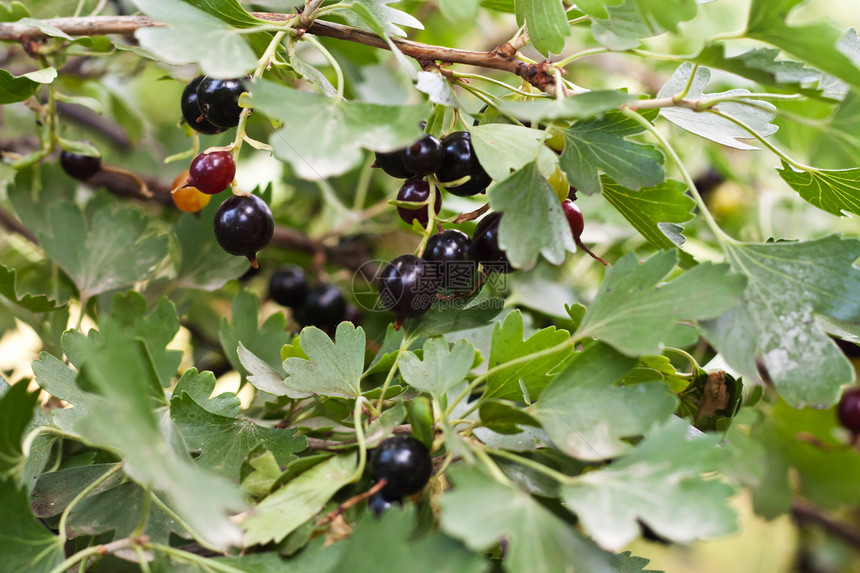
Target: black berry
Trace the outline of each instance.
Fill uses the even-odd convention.
[[[856,388],[847,391],[843,394],[837,409],[837,413],[840,424],[854,434],[860,434],[860,388]]]
[[[384,440],[375,448],[371,457],[371,471],[374,482],[384,478],[387,484],[381,489],[380,493],[385,500],[393,501],[420,491],[428,481],[431,475],[432,465],[430,454],[426,446],[418,440],[410,436],[395,436],[395,437]]]
[[[303,304],[296,309],[296,317],[303,326],[315,326],[331,334],[335,332],[338,324],[346,319],[347,303],[342,291],[337,285],[330,283],[320,283],[310,288]]]
[[[189,168],[188,184],[209,195],[219,193],[227,188],[233,181],[236,171],[235,161],[231,153],[226,151],[216,151],[208,153],[200,153],[193,159]]]
[[[442,166],[436,171],[436,177],[447,191],[458,196],[472,196],[484,191],[492,181],[479,162],[471,142],[470,133],[463,131],[458,131],[450,134],[442,140],[443,156]],[[466,176],[470,176],[469,180],[461,185],[453,186],[447,186],[444,182],[452,182],[460,179]]]
[[[576,242],[580,243],[580,238],[584,229],[584,219],[581,211],[575,203],[569,199],[565,199],[561,205],[566,218],[569,224],[571,231]]]
[[[304,302],[308,292],[308,283],[306,273],[301,267],[294,265],[288,265],[278,269],[272,274],[269,284],[269,296],[277,303],[287,307],[298,307]]]
[[[101,157],[81,155],[66,151],[62,151],[60,157],[60,163],[63,170],[70,176],[81,181],[87,181],[101,170]]]
[[[418,176],[424,176],[435,172],[442,165],[443,153],[441,143],[437,138],[431,135],[425,135],[410,146],[403,150],[402,163],[405,169]]]
[[[368,498],[368,505],[377,517],[392,507],[395,503],[400,505],[400,500],[387,500],[379,491]]]
[[[499,226],[502,214],[496,212],[488,215],[479,222],[473,234],[472,243],[472,254],[475,260],[481,263],[486,271],[492,272],[507,273],[513,270],[504,251],[499,246],[498,240],[499,232]]]
[[[240,95],[246,91],[242,79],[230,79],[224,80],[205,77],[200,81],[197,91],[197,102],[200,109],[205,118],[214,125],[221,128],[228,128],[235,127],[238,123],[242,109],[238,104]]]
[[[257,267],[256,253],[267,245],[273,236],[274,224],[272,214],[267,204],[261,199],[253,194],[245,196],[232,196],[222,203],[215,215],[214,224],[215,236],[220,246],[228,253],[239,256],[247,256],[253,266]]]
[[[399,191],[397,197],[397,201],[422,202],[427,201],[430,195],[430,186],[428,182],[416,177],[412,178],[406,180]],[[423,226],[426,227],[428,220],[428,209],[426,204],[417,208],[413,208],[398,206],[397,211],[403,221],[410,225],[416,220]],[[440,191],[436,187],[435,194],[434,209],[437,215],[440,212],[442,200]]]
[[[399,317],[405,318],[418,316],[427,312],[436,299],[436,292],[439,287],[439,278],[433,274],[434,268],[425,264],[423,260],[413,255],[408,254],[399,256],[390,262],[381,272],[378,286],[380,299],[380,303],[384,308],[393,312]]]
[[[410,171],[405,168],[403,164],[403,149],[399,149],[391,152],[375,152],[375,166],[381,168],[384,172],[393,177],[405,179],[414,175]]]
[[[471,240],[465,233],[457,230],[447,230],[429,237],[422,259],[429,265],[435,265],[443,288],[450,290],[466,290],[472,287],[477,265],[472,257]]]
[[[184,88],[181,98],[181,112],[186,122],[191,128],[200,133],[207,134],[215,134],[220,133],[222,129],[213,124],[204,117],[203,113],[198,104],[198,99],[197,90],[204,76],[197,76]]]

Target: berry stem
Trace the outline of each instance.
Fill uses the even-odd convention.
[[[576,483],[576,480],[570,476],[564,474],[545,465],[525,457],[513,453],[506,450],[487,446],[485,449],[489,454],[509,460],[534,470],[547,476],[557,481],[562,484],[569,485]]]
[[[423,233],[421,241],[416,251],[416,256],[421,257],[423,254],[430,236],[434,234],[435,230],[435,224],[436,214],[435,205],[437,189],[437,183],[434,177],[430,176],[428,180],[430,191],[426,204],[427,205],[428,221]]]
[[[353,414],[353,421],[356,438],[356,442],[358,446],[359,460],[355,471],[348,483],[358,481],[364,473],[367,457],[366,437],[364,431],[362,416],[362,407],[366,399],[361,396],[356,398]],[[384,392],[381,397],[384,397]]]
[[[344,77],[342,69],[338,62],[326,48],[312,35],[304,35],[301,39],[310,43],[317,48],[329,62],[333,69],[336,75],[336,80],[337,98],[339,101],[344,99]]]
[[[382,390],[375,409],[380,413],[382,412],[385,396],[398,366],[401,356],[408,348],[412,341],[406,336],[404,336],[399,347],[393,363],[390,368],[382,387]]]

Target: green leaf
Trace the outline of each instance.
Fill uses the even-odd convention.
[[[480,162],[492,179],[501,181],[537,158],[541,174],[551,174],[557,163],[557,156],[543,144],[544,133],[539,130],[509,124],[495,123],[472,127],[470,132],[472,144]]]
[[[418,19],[403,11],[389,7],[388,4],[396,3],[400,0],[343,0],[337,5],[352,9],[356,5],[367,11],[382,28],[385,34],[392,36],[406,36],[406,33],[398,26],[404,26],[416,29],[423,30],[424,26]],[[367,30],[367,25],[362,17],[349,11],[343,11],[340,14],[350,25]]]
[[[260,25],[264,22],[252,16],[241,6],[237,0],[183,0],[183,1],[236,27],[255,27]]]
[[[0,505],[3,509],[3,518],[0,522],[0,553],[3,557],[3,568],[9,571],[26,571],[34,573],[48,573],[63,561],[65,556],[63,546],[58,537],[54,535],[36,519],[30,508],[27,491],[19,487],[14,479],[0,479]]]
[[[569,333],[551,326],[536,332],[525,339],[523,317],[519,309],[507,314],[504,320],[495,324],[493,331],[488,368],[495,368],[513,360],[558,345],[569,339]],[[527,393],[527,401],[534,401],[542,392],[551,379],[549,372],[567,357],[573,348],[564,348],[555,353],[532,360],[526,363],[504,368],[490,375],[487,381],[487,389],[483,397],[488,398],[492,397],[519,401],[523,401],[523,388]]]
[[[483,573],[491,566],[482,556],[468,551],[458,542],[441,533],[432,533],[413,539],[412,531],[415,526],[416,516],[411,506],[401,508],[393,508],[378,518],[368,511],[356,525],[354,531],[341,549],[338,564],[328,571],[332,573],[343,571],[354,573],[373,573],[402,571],[407,566],[409,573]],[[331,548],[339,548],[340,543]]]
[[[679,181],[667,180],[658,186],[640,189],[636,191],[623,187],[607,177],[602,177],[603,196],[652,245],[663,250],[678,248],[681,268],[690,268],[696,264],[692,256],[681,249],[685,241],[680,224],[692,220],[695,201],[685,194],[686,185]]]
[[[78,287],[82,298],[86,299],[109,290],[122,289],[148,277],[156,266],[167,254],[167,237],[152,235],[149,231],[146,218],[139,209],[123,206],[98,208],[88,219],[77,205],[63,202],[53,206],[50,210],[48,231],[38,233],[40,243],[47,253],[70,277]]]
[[[286,316],[282,313],[274,313],[260,327],[259,322],[259,302],[255,293],[242,289],[233,299],[231,305],[232,323],[226,317],[222,317],[218,335],[221,346],[232,367],[246,378],[250,373],[243,365],[237,352],[240,343],[276,372],[282,375],[280,351],[282,347],[290,341],[291,336],[287,329]]]
[[[225,392],[214,397],[210,397],[216,385],[216,379],[213,373],[208,371],[200,372],[195,368],[190,368],[183,373],[173,390],[173,396],[180,396],[185,393],[203,409],[213,414],[233,418],[238,414],[241,408],[240,400],[235,393]]]
[[[22,447],[23,437],[33,417],[34,410],[38,401],[39,392],[27,393],[27,382],[20,382],[7,389],[0,397],[0,479],[5,480],[19,478],[21,469],[26,459]]]
[[[357,328],[349,322],[343,322],[338,325],[334,343],[326,333],[315,327],[307,327],[302,330],[299,338],[302,349],[309,358],[291,357],[284,361],[283,367],[287,375],[285,385],[292,390],[301,393],[350,398],[355,398],[361,395],[360,382],[364,367],[365,334],[362,328]]]
[[[32,368],[38,385],[51,395],[70,404],[74,407],[58,408],[50,410],[51,421],[63,430],[70,432],[78,432],[76,426],[79,421],[90,417],[90,412],[109,408],[109,403],[103,398],[95,394],[83,391],[78,385],[76,379],[76,372],[53,355],[41,352],[38,360],[32,362]]]
[[[818,98],[824,97],[820,90],[801,87],[819,80],[822,75],[819,71],[805,66],[803,63],[789,60],[776,60],[782,50],[771,48],[755,48],[731,57],[726,57],[726,45],[722,43],[707,43],[692,61],[705,66],[730,72],[763,85],[778,88],[782,90],[790,89],[808,96]]]
[[[559,164],[566,174],[570,184],[580,191],[590,195],[601,190],[599,173],[603,172],[625,187],[632,189],[657,186],[665,180],[665,172],[662,166],[663,156],[654,146],[628,141],[626,137],[640,133],[645,129],[636,121],[618,112],[612,111],[597,119],[578,122],[564,131],[565,146]]]
[[[14,76],[9,72],[0,68],[0,105],[4,105],[24,101],[34,95],[41,85],[50,84],[57,76],[57,70],[51,67],[18,76]]]
[[[133,0],[135,5],[144,13],[156,20],[168,25],[166,28],[157,27],[141,28],[134,34],[141,45],[167,63],[175,65],[199,63],[204,74],[224,78],[242,77],[256,66],[257,57],[240,32],[221,19],[179,0]]]
[[[639,535],[639,519],[653,529],[658,535],[677,542],[688,542],[727,534],[736,528],[736,517],[728,502],[734,488],[713,477],[703,476],[720,469],[725,452],[718,446],[719,436],[689,437],[687,423],[674,419],[653,432],[628,455],[601,470],[588,472],[579,477],[576,484],[562,486],[562,497],[566,505],[577,514],[583,525],[602,547],[619,550]]]
[[[683,329],[677,322],[682,319],[697,320],[716,318],[737,304],[746,284],[744,276],[729,274],[729,265],[705,263],[696,266],[670,282],[657,286],[674,267],[678,258],[677,251],[662,251],[640,264],[633,252],[627,254],[608,270],[598,293],[577,332],[577,337],[596,337],[631,356],[659,353],[660,347]]]
[[[241,543],[241,534],[228,516],[245,507],[238,490],[226,481],[198,467],[185,452],[173,448],[174,442],[167,439],[159,429],[160,424],[150,396],[151,379],[155,378],[144,347],[139,341],[127,339],[113,323],[105,324],[98,340],[91,336],[79,350],[79,378],[98,391],[109,402],[107,407],[94,408],[75,425],[88,442],[107,447],[125,457],[127,473],[138,482],[166,495],[174,509],[195,533],[212,545],[226,547]]]
[[[337,490],[351,481],[356,467],[356,453],[350,452],[333,457],[317,465],[295,478],[263,500],[245,520],[242,525],[245,532],[245,547],[272,542],[279,542],[290,533],[320,512]]]
[[[400,357],[399,367],[401,375],[408,384],[420,391],[430,394],[437,399],[444,395],[453,387],[463,381],[472,367],[475,355],[475,348],[465,340],[460,340],[450,348],[448,343],[443,337],[439,336],[428,339],[423,346],[423,358],[419,359],[413,352],[406,352]]]
[[[641,15],[653,30],[664,29],[674,33],[678,33],[678,24],[692,19],[696,16],[698,7],[696,0],[635,0]]]
[[[202,466],[233,481],[238,481],[242,464],[249,454],[257,445],[262,444],[273,453],[279,465],[284,467],[294,458],[293,454],[307,448],[307,441],[303,436],[295,437],[296,429],[278,429],[262,427],[250,421],[216,414],[206,410],[200,405],[185,391],[171,398],[170,409],[171,417],[177,425],[190,450],[197,454],[195,461]]]
[[[540,99],[526,102],[520,101],[506,101],[502,100],[498,102],[500,109],[522,120],[527,120],[535,124],[539,122],[557,120],[582,120],[594,118],[608,111],[620,108],[624,104],[638,99],[638,97],[618,90],[595,90],[559,99]]]
[[[504,559],[505,569],[511,573],[554,573],[562,571],[579,571],[591,573],[617,573],[620,562],[614,555],[605,552],[553,514],[524,491],[501,484],[474,468],[458,468],[448,470],[455,487],[440,498],[442,508],[441,523],[443,532],[462,540],[473,551],[485,551],[495,546],[504,538],[508,543]]]
[[[678,401],[663,382],[646,382],[629,385],[617,384],[635,366],[636,360],[622,355],[608,346],[599,343],[590,345],[576,356],[566,369],[556,376],[529,412],[538,419],[556,446],[566,453],[579,459],[596,461],[611,458],[627,452],[632,446],[623,438],[647,435],[653,426],[668,419],[675,410]]]
[[[559,54],[564,49],[565,39],[571,34],[564,6],[561,0],[515,0],[515,8],[518,22],[521,26],[524,21],[528,31],[531,44],[542,54],[548,57],[550,53]]]
[[[365,156],[360,149],[387,151],[403,147],[416,139],[420,134],[418,124],[428,113],[427,105],[394,106],[354,102],[346,102],[296,90],[267,81],[255,83],[250,97],[241,99],[257,111],[283,122],[284,127],[273,134],[270,140],[276,156],[289,163],[301,179],[318,180],[345,173],[360,163]],[[314,138],[307,138],[306,133],[314,133]]]
[[[592,34],[597,41],[609,49],[621,51],[633,49],[640,45],[640,39],[662,34],[665,30],[645,21],[640,11],[636,0],[624,0],[620,3],[616,0],[612,3],[619,5],[609,5],[609,2],[603,2],[608,12],[608,17],[602,18],[593,18],[591,26]]]
[[[30,13],[27,7],[17,0],[8,3],[4,2],[0,4],[0,22],[15,22],[23,18],[29,17]]]
[[[183,354],[181,350],[167,350],[167,347],[179,331],[180,321],[173,303],[166,298],[162,298],[158,306],[150,314],[146,314],[146,300],[142,294],[130,290],[127,294],[117,293],[112,300],[109,320],[121,328],[124,336],[128,338],[136,338],[146,344],[148,357],[162,387],[169,386],[177,372]]]
[[[496,399],[482,400],[479,410],[479,415],[482,426],[500,434],[517,434],[523,431],[522,426],[540,427],[540,423],[532,416],[513,402]]]
[[[117,463],[102,463],[68,468],[44,473],[39,476],[31,495],[31,506],[36,517],[49,517],[61,514],[79,493],[109,471],[117,468]],[[118,472],[107,478],[92,490],[87,497],[95,495],[119,485],[123,480],[122,472]]]
[[[841,79],[855,88],[860,88],[860,68],[846,55],[835,49],[840,39],[840,32],[829,25],[821,23],[792,26],[786,23],[787,15],[804,0],[753,0],[748,17],[746,36],[772,44],[805,61],[817,68]]]
[[[758,244],[725,243],[726,256],[733,270],[748,276],[748,286],[739,306],[706,326],[707,335],[729,364],[750,380],[760,380],[755,359],[758,350],[776,389],[787,402],[796,407],[829,405],[837,400],[841,385],[853,383],[856,375],[848,360],[814,320],[816,314],[824,314],[840,320],[856,320],[860,312],[860,271],[852,264],[860,255],[860,241],[833,236],[813,241]]]
[[[504,306],[504,300],[487,294],[487,289],[482,289],[477,295],[468,300],[456,305],[440,301],[434,304],[430,311],[419,317],[407,319],[404,325],[404,330],[409,333],[410,338],[415,339],[451,333],[485,326],[501,312]]]
[[[751,139],[753,135],[730,120],[707,112],[699,112],[686,108],[675,107],[661,109],[660,114],[671,122],[692,133],[728,147],[744,150],[754,150],[759,148],[743,142],[739,139]],[[690,79],[693,69],[692,63],[684,63],[675,71],[670,79],[657,94],[657,98],[671,97],[682,92],[689,82],[688,97],[692,99],[705,99],[715,97],[735,96],[739,97],[750,94],[749,90],[737,89],[716,93],[703,93],[710,80],[711,73],[708,68],[699,65],[691,83]],[[777,131],[777,126],[771,123],[776,114],[776,107],[766,101],[744,98],[742,103],[727,101],[719,104],[719,111],[745,124],[762,137],[767,137]]]
[[[843,216],[847,213],[860,214],[860,168],[836,170],[814,169],[800,171],[793,168],[782,159],[783,168],[777,170],[783,180],[799,193],[802,198],[813,205],[834,215]]]
[[[27,293],[22,296],[18,295],[16,283],[17,281],[17,271],[0,264],[0,294],[16,304],[32,312],[37,313],[49,312],[61,308],[65,307],[68,303],[60,303],[47,297],[47,295],[41,294],[35,295]]]
[[[545,178],[541,176],[537,164],[532,162],[499,183],[490,192],[490,204],[493,209],[505,213],[500,222],[498,243],[515,269],[529,269],[535,265],[539,254],[555,265],[560,265],[564,260],[566,250],[575,251],[574,239],[555,192]]]

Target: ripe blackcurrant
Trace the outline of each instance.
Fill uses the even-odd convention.
[[[337,285],[329,283],[321,283],[310,288],[302,305],[295,310],[296,317],[303,326],[315,326],[331,334],[335,332],[339,323],[346,319],[347,303],[342,291]]]
[[[399,191],[397,197],[397,201],[423,202],[427,201],[430,195],[430,186],[427,182],[420,178],[415,177],[406,180]],[[411,208],[403,206],[398,206],[397,211],[403,221],[410,225],[416,220],[423,226],[426,227],[428,220],[428,207],[426,205],[415,208]],[[434,208],[436,215],[440,212],[442,200],[440,191],[436,187],[435,194]]]
[[[186,122],[191,128],[200,133],[207,134],[215,134],[219,133],[223,130],[206,119],[198,103],[198,99],[197,90],[204,76],[197,76],[184,88],[181,98],[181,112]]]
[[[371,457],[371,466],[372,480],[377,481],[384,478],[387,482],[380,492],[386,500],[393,501],[420,491],[428,481],[431,475],[432,465],[430,454],[427,448],[423,443],[411,436],[396,436],[382,441],[374,450]]]
[[[208,194],[216,194],[226,189],[233,181],[236,171],[235,161],[231,153],[226,151],[215,151],[208,153],[200,153],[192,160],[189,170],[189,184]]]
[[[256,253],[267,245],[273,236],[274,224],[272,214],[267,204],[261,199],[254,195],[243,195],[241,196],[232,196],[222,203],[215,215],[214,228],[216,238],[220,246],[230,254],[247,257],[253,266],[257,267]]]
[[[400,149],[390,152],[375,152],[375,166],[381,168],[387,174],[393,177],[403,179],[411,177],[413,174],[403,166],[403,155],[404,149]]]
[[[196,213],[200,211],[210,202],[211,196],[200,191],[195,187],[186,185],[188,181],[189,171],[185,170],[174,179],[171,192],[172,199],[177,208],[184,212],[192,213]]]
[[[378,284],[380,303],[384,308],[393,312],[399,317],[405,318],[418,316],[427,312],[436,299],[436,293],[439,287],[439,277],[434,275],[435,269],[414,255],[406,254],[393,259],[383,270],[380,275]]]
[[[472,257],[471,240],[465,233],[457,230],[447,230],[429,237],[422,259],[429,265],[437,267],[436,275],[441,277],[441,284],[443,288],[450,290],[467,290],[473,286],[477,265]]]
[[[428,175],[436,171],[441,166],[443,157],[442,147],[440,141],[435,137],[431,135],[425,135],[414,143],[403,150],[402,163],[405,169],[417,176],[423,176]]]
[[[566,198],[561,205],[566,218],[569,224],[575,242],[579,243],[584,227],[584,219],[581,211],[577,205],[572,201]]]
[[[277,303],[287,307],[297,307],[304,303],[306,297],[308,292],[308,282],[306,273],[302,268],[296,265],[288,265],[278,269],[272,274],[269,284],[269,296]]]
[[[96,156],[81,155],[63,150],[60,156],[60,163],[63,170],[70,176],[81,181],[87,181],[101,170],[101,158]]]
[[[847,391],[843,394],[837,408],[837,413],[840,424],[855,435],[860,434],[860,388],[856,388]]]
[[[238,105],[239,97],[245,90],[242,79],[230,79],[224,80],[205,77],[200,81],[197,91],[197,103],[205,118],[214,125],[224,129],[234,127],[238,124],[242,108]]]
[[[436,172],[436,177],[447,191],[458,196],[472,196],[484,191],[492,180],[480,164],[472,146],[470,134],[464,131],[458,131],[450,134],[442,140],[443,156],[442,165]],[[445,182],[452,182],[460,179],[466,176],[470,176],[469,180],[461,185],[451,186],[445,185]]]
[[[488,215],[479,222],[473,234],[472,243],[472,257],[484,266],[485,271],[507,273],[513,270],[504,251],[499,246],[498,240],[499,232],[499,226],[502,214],[495,212]]]

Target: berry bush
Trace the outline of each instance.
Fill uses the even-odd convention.
[[[642,0],[308,0],[304,3],[236,0],[48,0],[0,3],[0,344],[0,572],[122,572],[625,573],[667,570],[799,571],[856,571],[860,531],[860,390],[854,388],[860,340],[860,7],[847,0]],[[761,531],[747,559],[753,568],[693,559],[697,548],[749,537],[753,524]]]

